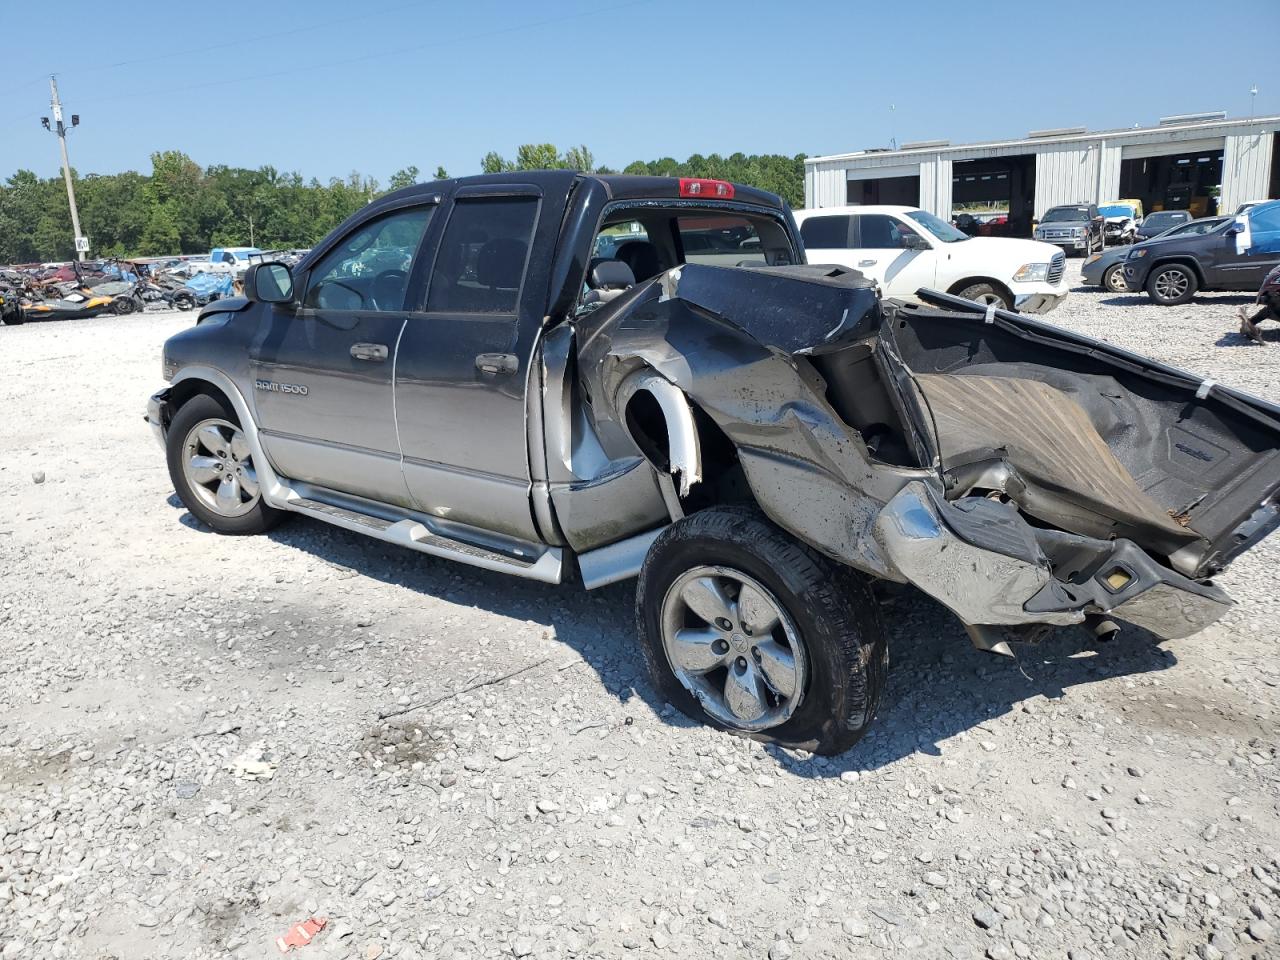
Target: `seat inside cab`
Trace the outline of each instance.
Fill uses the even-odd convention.
[[[642,284],[669,269],[687,263],[728,267],[796,264],[800,259],[783,222],[765,214],[685,209],[622,208],[607,215],[597,235],[583,288],[582,308],[595,309],[636,284]]]

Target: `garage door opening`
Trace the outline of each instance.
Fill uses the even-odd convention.
[[[920,195],[920,176],[914,175],[851,180],[847,181],[847,203],[851,205],[884,204],[918,206]]]
[[[972,235],[1031,237],[1035,187],[1035,155],[1028,154],[1012,156],[953,162],[952,219],[961,230]]]
[[[1170,210],[1188,210],[1196,218],[1217,215],[1224,154],[1222,149],[1170,155],[1121,159],[1119,199],[1141,199],[1145,211]]]

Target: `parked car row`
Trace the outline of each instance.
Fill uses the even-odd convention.
[[[1088,257],[1082,268],[1084,282],[1115,292],[1145,292],[1157,304],[1171,306],[1190,301],[1198,291],[1257,291],[1265,278],[1280,262],[1280,201],[1267,201],[1249,205],[1237,216],[1217,216],[1190,220],[1180,217],[1168,217],[1176,222],[1160,233],[1131,246],[1113,249]],[[1157,213],[1145,218],[1144,227],[1161,214]],[[1162,211],[1168,214],[1184,214],[1184,211]]]

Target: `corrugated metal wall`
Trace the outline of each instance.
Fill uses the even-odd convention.
[[[1039,148],[1036,159],[1036,173],[1034,211],[1038,219],[1051,206],[1092,200],[1096,196],[1098,188],[1098,168],[1099,150],[1084,144],[1045,145]],[[1120,175],[1116,158],[1116,179]]]
[[[1221,191],[1218,210],[1223,213],[1233,213],[1240,203],[1267,198],[1274,136],[1269,132],[1248,132],[1225,137]]]
[[[922,161],[919,168],[920,176],[920,194],[918,203],[921,208],[946,219],[951,218],[953,164],[950,159],[939,156],[929,161]]]
[[[805,183],[805,208],[826,207],[844,205],[847,201],[846,173],[844,165],[825,164],[806,166]]]
[[[1098,187],[1096,202],[1101,203],[1117,199],[1124,199],[1119,197],[1122,148],[1119,144],[1103,141],[1101,147]]]

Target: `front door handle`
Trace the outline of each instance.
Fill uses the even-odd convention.
[[[515,373],[518,368],[517,358],[514,354],[506,353],[484,353],[476,356],[475,361],[476,368],[481,372],[490,375]]]
[[[861,267],[870,267],[875,265],[879,261],[872,259],[866,259],[859,261],[858,266]]]
[[[382,344],[366,343],[355,343],[350,349],[350,354],[354,359],[375,362],[384,362],[388,357],[388,347]]]

